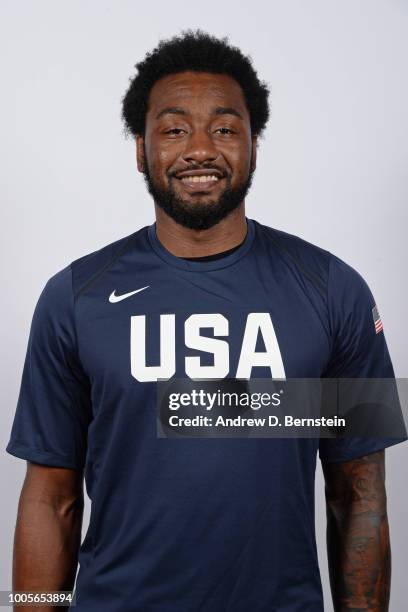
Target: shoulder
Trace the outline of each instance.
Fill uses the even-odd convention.
[[[266,251],[274,262],[279,262],[283,267],[285,273],[289,273],[293,275],[301,282],[305,282],[312,285],[324,297],[326,297],[331,253],[324,249],[296,235],[256,222],[255,222],[257,238],[262,244],[263,249]]]
[[[296,235],[268,226],[257,221],[254,221],[259,236],[263,237],[264,241],[270,241],[276,248],[294,255],[306,256],[307,258],[326,261],[331,253],[328,251]]]
[[[122,256],[133,246],[139,237],[143,236],[146,232],[147,226],[142,228],[126,236],[112,242],[71,262],[70,266],[72,274],[73,291],[75,298],[87,287],[103,274]]]
[[[73,305],[76,297],[82,290],[85,287],[106,270],[133,244],[138,235],[146,229],[145,227],[137,231],[116,240],[84,255],[72,261],[63,268],[58,270],[50,277],[46,281],[41,292],[36,306],[37,310],[62,310]]]
[[[335,291],[338,288],[343,288],[350,292],[360,292],[368,289],[367,283],[361,274],[353,266],[331,253],[329,270],[330,284]]]
[[[312,283],[329,302],[345,300],[351,301],[355,298],[371,300],[371,292],[366,282],[362,276],[353,266],[331,252],[300,237],[265,225],[255,221],[258,239],[264,242],[265,248],[269,250],[273,256],[281,258],[288,268],[292,269],[296,274]]]
[[[332,255],[330,261],[329,279],[328,288],[328,298],[329,308],[333,316],[347,322],[360,319],[361,321],[371,319],[373,310],[376,306],[373,294],[367,282],[359,272],[355,268],[336,256]]]
[[[258,239],[262,240],[266,246],[275,251],[275,253],[285,259],[289,259],[297,263],[302,263],[310,268],[323,268],[327,270],[330,256],[330,252],[298,236],[260,223],[255,221]]]

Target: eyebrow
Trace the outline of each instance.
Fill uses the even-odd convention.
[[[167,114],[176,114],[187,115],[188,113],[183,109],[179,107],[168,107],[163,109],[156,115],[156,119],[158,119],[164,115]]]
[[[227,114],[233,115],[241,119],[243,119],[243,117],[235,108],[231,107],[218,107],[214,110],[214,114],[218,115],[222,115]]]
[[[177,114],[181,115],[186,116],[190,114],[184,109],[180,107],[169,107],[162,109],[156,116],[156,120],[167,114]],[[231,107],[216,107],[212,114],[217,115],[224,115],[228,114],[233,115],[241,119],[243,119],[242,115],[235,108]]]

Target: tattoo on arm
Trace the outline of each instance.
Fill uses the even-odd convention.
[[[387,612],[389,604],[391,567],[391,559],[385,485],[385,454],[382,450],[348,462],[322,464],[326,483],[327,535],[330,580],[335,612]]]

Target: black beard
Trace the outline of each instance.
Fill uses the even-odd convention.
[[[177,223],[185,227],[196,230],[208,229],[217,224],[239,206],[246,196],[252,183],[254,170],[250,171],[247,179],[235,188],[231,188],[231,181],[229,175],[226,179],[227,186],[217,201],[205,204],[197,203],[196,204],[188,203],[179,198],[173,189],[171,183],[167,190],[162,189],[156,185],[149,172],[147,164],[146,165],[144,176],[148,191],[152,196],[156,204]],[[178,180],[173,176],[169,180]]]

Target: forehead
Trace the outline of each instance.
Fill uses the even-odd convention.
[[[228,75],[188,71],[180,73],[168,75],[158,80],[152,88],[149,96],[148,109],[149,114],[160,112],[161,108],[172,106],[191,108],[198,105],[202,106],[231,106],[242,112],[244,115],[248,113],[243,92],[238,82]]]

